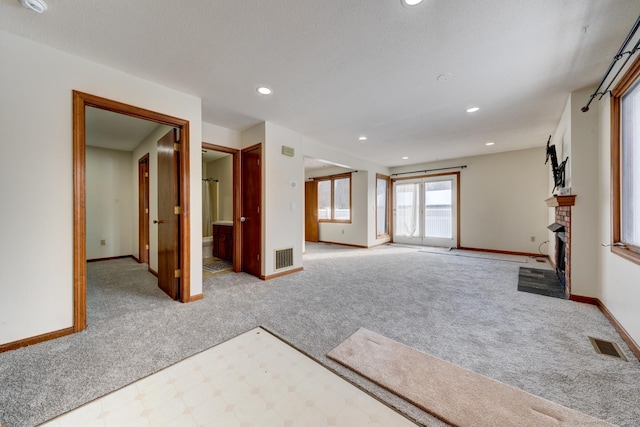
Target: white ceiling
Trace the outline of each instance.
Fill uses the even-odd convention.
[[[202,98],[204,121],[239,130],[265,120],[301,132],[312,139],[373,162],[388,166],[542,146],[555,128],[570,92],[598,82],[639,13],[640,0],[428,0],[416,7],[403,7],[400,0],[196,0],[181,2],[169,0],[49,1],[49,11],[41,15],[23,9],[16,0],[0,0],[0,29],[5,30]],[[275,91],[268,97],[258,95],[254,89],[263,83]],[[471,116],[464,109],[475,104],[482,109]],[[441,73],[453,74],[447,81],[436,81]],[[364,144],[356,139],[362,134],[369,138]]]
[[[131,151],[160,125],[157,123],[91,107],[88,107],[85,112],[86,140],[86,144],[90,146],[106,148],[125,151]]]

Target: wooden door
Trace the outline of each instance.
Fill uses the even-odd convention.
[[[149,155],[148,153],[139,159],[138,175],[138,195],[139,229],[139,263],[149,263],[149,178]]]
[[[155,222],[158,227],[158,286],[173,299],[178,299],[180,281],[176,272],[179,268],[179,249],[178,245],[180,240],[179,229],[179,216],[174,209],[179,205],[179,150],[175,150],[178,143],[178,129],[172,129],[158,141],[158,149],[157,153],[158,163],[158,218]]]
[[[262,198],[261,167],[261,144],[248,148],[242,151],[241,166],[241,185],[242,189],[241,218],[241,234],[242,246],[241,251],[242,255],[242,271],[260,277],[261,273],[261,235],[262,231],[261,222],[261,202]]]
[[[319,240],[318,206],[317,189],[317,181],[309,181],[305,183],[305,241],[318,242]]]

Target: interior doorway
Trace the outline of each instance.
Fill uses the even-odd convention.
[[[203,163],[203,258],[214,257],[231,260],[233,272],[240,272],[242,267],[241,250],[241,230],[239,225],[241,184],[240,171],[241,167],[239,150],[208,143],[202,143]],[[206,197],[210,197],[209,204],[210,210],[216,210],[215,215],[211,212],[205,215],[207,201]],[[227,170],[227,157],[231,160],[231,174]],[[207,188],[209,183],[215,183],[214,188]],[[211,209],[214,201],[210,198],[216,198],[215,208]],[[232,241],[227,242],[229,234]]]
[[[177,128],[173,149],[181,154],[174,157],[178,163],[175,176],[176,201],[178,205],[174,206],[171,213],[175,218],[176,225],[172,243],[176,249],[177,258],[176,267],[171,273],[177,280],[175,298],[182,302],[188,302],[190,298],[190,250],[189,207],[189,122],[181,119],[77,91],[73,91],[73,181],[74,259],[73,263],[74,277],[74,333],[85,329],[87,316],[86,309],[86,202],[86,122],[85,116],[87,106],[147,120]]]
[[[458,187],[459,173],[453,173],[415,178],[401,179],[395,180],[393,184],[394,217],[393,236],[393,242],[430,246],[451,247],[459,247],[459,192]]]

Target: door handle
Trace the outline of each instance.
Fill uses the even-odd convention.
[[[156,224],[165,223],[165,221],[160,219],[156,220],[153,220],[153,224]]]
[[[247,218],[243,216],[244,217],[240,217],[240,222],[244,222],[249,218]]]

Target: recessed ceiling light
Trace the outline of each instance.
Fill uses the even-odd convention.
[[[25,8],[32,10],[39,13],[42,13],[48,9],[48,7],[46,3],[42,0],[19,0],[20,4]]]
[[[410,158],[408,156],[404,156],[403,158],[402,156],[402,160],[407,160]]]
[[[402,0],[402,4],[406,6],[414,6],[418,5],[424,1],[422,0]]]
[[[263,86],[261,86],[256,89],[259,94],[265,95],[269,95],[273,92],[272,91],[269,87]]]
[[[467,113],[474,113],[478,111],[479,111],[480,108],[478,107],[471,107],[466,110]]]
[[[360,141],[366,141],[367,139],[367,137],[365,136],[361,136],[357,139]]]
[[[485,145],[487,146],[491,146],[495,144],[495,142],[489,141],[490,142],[486,142]]]

